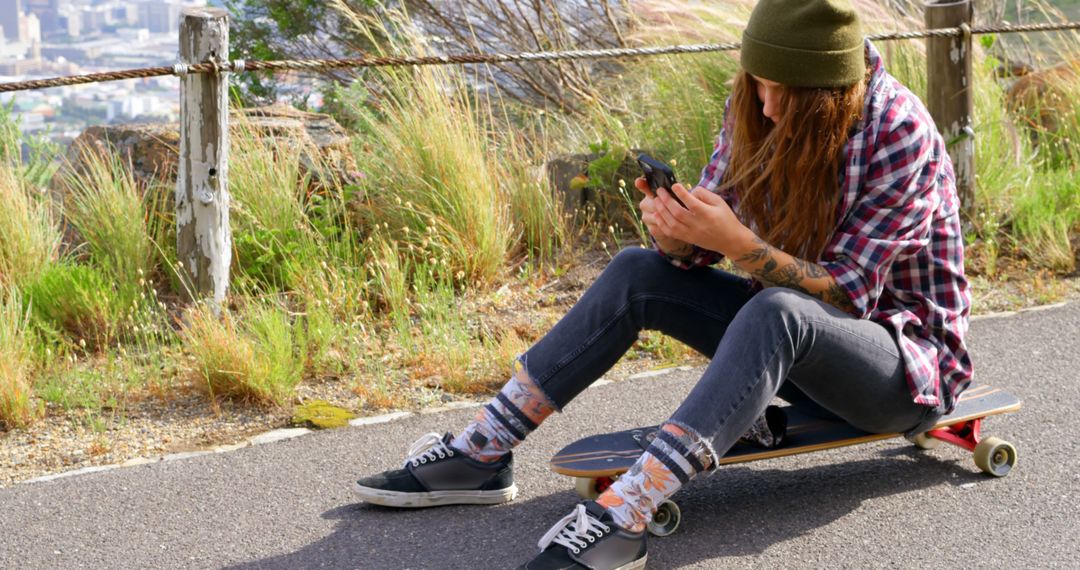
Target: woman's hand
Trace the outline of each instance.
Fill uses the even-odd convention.
[[[652,236],[658,240],[669,240],[668,236],[665,235],[657,224],[657,220],[655,211],[658,203],[658,199],[654,194],[648,183],[644,177],[639,177],[634,182],[635,187],[646,196],[639,203],[639,207],[642,213],[642,221],[646,226]]]
[[[688,255],[691,250],[690,244],[672,238],[665,234],[658,224],[656,209],[659,204],[658,199],[654,194],[644,177],[639,177],[634,182],[635,187],[646,196],[638,203],[642,213],[641,219],[660,248],[666,253],[677,256]]]
[[[674,184],[672,190],[685,205],[684,209],[668,192],[660,191],[650,204],[652,211],[651,216],[658,232],[668,238],[696,245],[729,256],[738,255],[755,236],[737,217],[723,198],[703,187],[697,187],[690,191],[680,184]],[[643,222],[645,217],[643,207]]]

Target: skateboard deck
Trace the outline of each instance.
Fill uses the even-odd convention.
[[[912,441],[918,446],[928,450],[943,441],[974,451],[977,467],[991,475],[1004,476],[1016,461],[1016,452],[1013,446],[996,438],[981,438],[981,421],[984,417],[1018,411],[1022,402],[1004,390],[983,385],[965,390],[953,413],[941,418],[934,428]],[[721,465],[732,464],[793,455],[901,437],[901,433],[877,434],[865,432],[846,423],[810,416],[791,406],[784,406],[788,421],[786,437],[779,447],[768,449],[739,442],[717,462]],[[563,448],[550,461],[551,470],[559,474],[580,478],[615,477],[628,470],[648,446],[659,426],[651,426],[583,438]]]

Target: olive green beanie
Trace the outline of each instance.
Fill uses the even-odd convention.
[[[752,13],[744,33],[741,51],[741,64],[744,70],[756,76],[790,86],[828,88],[850,86],[864,77],[865,72],[863,36],[859,19],[849,0],[759,0]]]

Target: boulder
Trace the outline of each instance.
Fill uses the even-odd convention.
[[[633,180],[642,175],[635,158],[641,151],[636,149],[626,152],[610,182],[598,184],[589,178],[589,165],[605,155],[596,153],[561,155],[550,158],[545,164],[545,170],[552,192],[562,204],[566,212],[574,213],[589,207],[594,207],[604,222],[623,225],[627,228],[633,228],[633,217],[631,206],[635,209],[637,202],[642,196],[633,186]],[[628,203],[620,192],[618,183],[620,179],[625,181],[627,193],[632,203]]]
[[[1069,61],[1053,67],[1039,70],[1027,70],[1012,84],[1007,93],[1006,99],[1009,110],[1020,117],[1020,123],[1029,129],[1032,143],[1038,145],[1042,136],[1055,134],[1061,128],[1063,121],[1075,121],[1074,113],[1080,108],[1074,98],[1074,94],[1080,91],[1080,61]]]
[[[301,150],[301,161],[304,169],[317,170],[316,180],[325,180],[324,176],[340,176],[347,181],[356,169],[350,146],[351,142],[347,132],[330,115],[300,111],[286,105],[271,106],[232,110],[230,128],[233,133],[248,131],[254,133],[256,137],[275,139],[275,144],[297,145]],[[145,186],[155,183],[174,188],[178,169],[179,127],[177,123],[163,124],[132,124],[89,127],[68,147],[65,164],[54,179],[53,187],[62,194],[56,197],[62,201],[63,181],[72,171],[83,172],[87,150],[116,152],[125,164],[130,164],[136,181]],[[333,165],[333,172],[324,172],[315,165]]]

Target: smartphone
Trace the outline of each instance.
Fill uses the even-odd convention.
[[[647,182],[654,194],[661,188],[668,192],[682,207],[686,208],[685,204],[675,195],[671,188],[677,181],[673,170],[666,164],[652,157],[646,153],[641,153],[637,158],[638,164],[642,170]]]

